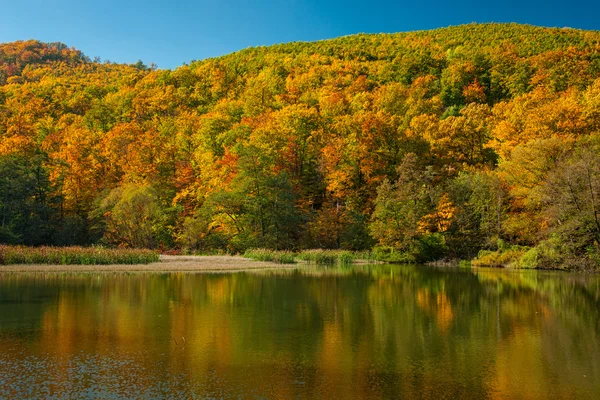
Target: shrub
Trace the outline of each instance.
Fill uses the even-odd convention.
[[[567,264],[572,253],[563,245],[557,237],[553,237],[549,239],[542,241],[536,246],[525,253],[518,261],[517,265],[521,268],[529,268],[550,269],[568,267]],[[576,258],[581,259],[581,257],[577,257]]]
[[[412,253],[401,251],[392,247],[386,246],[376,246],[373,250],[373,255],[375,260],[387,262],[392,263],[399,263],[410,264],[418,262],[416,258]]]
[[[423,235],[419,240],[418,244],[418,253],[415,257],[421,262],[426,262],[441,259],[447,251],[447,249],[443,235],[436,233]]]
[[[502,267],[519,267],[519,261],[524,254],[530,249],[525,246],[520,246],[516,245],[512,246],[506,246],[503,242],[501,247],[499,245],[499,250],[495,251],[487,250],[483,250],[479,252],[477,257],[472,262],[472,266]]]
[[[540,267],[540,256],[538,248],[531,248],[524,253],[517,261],[516,264],[519,268],[530,269],[534,269]]]

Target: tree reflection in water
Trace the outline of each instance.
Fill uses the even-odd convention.
[[[600,276],[571,273],[376,265],[332,268],[306,267],[297,270],[210,274],[102,273],[0,273],[0,392],[12,398],[27,395],[66,397],[144,397],[179,396],[301,398],[447,397],[452,398],[545,398],[600,397]]]

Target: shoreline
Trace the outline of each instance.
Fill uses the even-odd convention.
[[[0,265],[0,273],[11,272],[142,272],[172,273],[181,272],[235,272],[282,269],[291,270],[313,265],[302,261],[291,264],[283,264],[270,261],[258,261],[240,256],[225,255],[211,256],[177,255],[160,255],[159,261],[147,264],[18,264]],[[501,266],[471,265],[470,268],[476,269],[480,268],[513,271],[560,271],[569,273],[600,274],[600,270],[586,270],[551,268],[512,268],[505,265]],[[460,267],[459,262],[454,261],[440,261],[425,263],[424,265],[435,267]],[[355,260],[352,265],[362,265],[385,264],[384,262],[378,261]]]
[[[83,265],[77,264],[73,265],[57,264],[20,264],[0,265],[0,273],[5,272],[120,272],[194,272],[241,271],[261,269],[291,269],[298,268],[299,264],[279,264],[271,262],[256,261],[239,256],[181,256],[161,255],[158,262],[147,264],[127,264]]]

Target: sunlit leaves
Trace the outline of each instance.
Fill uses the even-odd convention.
[[[547,182],[561,189],[557,167],[574,174],[580,164],[569,153],[600,129],[600,89],[597,33],[516,25],[475,24],[426,32],[379,35],[359,35],[312,43],[296,43],[249,49],[214,59],[194,62],[172,71],[144,67],[143,63],[128,65],[93,62],[66,46],[31,41],[0,45],[0,154],[39,157],[40,166],[50,179],[47,189],[61,213],[87,225],[88,213],[110,192],[134,185],[151,188],[162,210],[172,207],[179,213],[166,227],[169,236],[179,238],[179,245],[197,249],[240,249],[259,240],[276,247],[330,247],[361,248],[370,246],[366,226],[378,243],[398,248],[444,246],[464,242],[473,247],[492,246],[493,237],[533,245],[557,221],[546,201]],[[295,225],[294,233],[282,228]]]

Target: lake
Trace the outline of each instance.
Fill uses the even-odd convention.
[[[555,272],[378,265],[223,273],[0,273],[0,398],[328,398],[333,399],[404,398],[495,398],[520,399],[600,398],[600,275]]]

